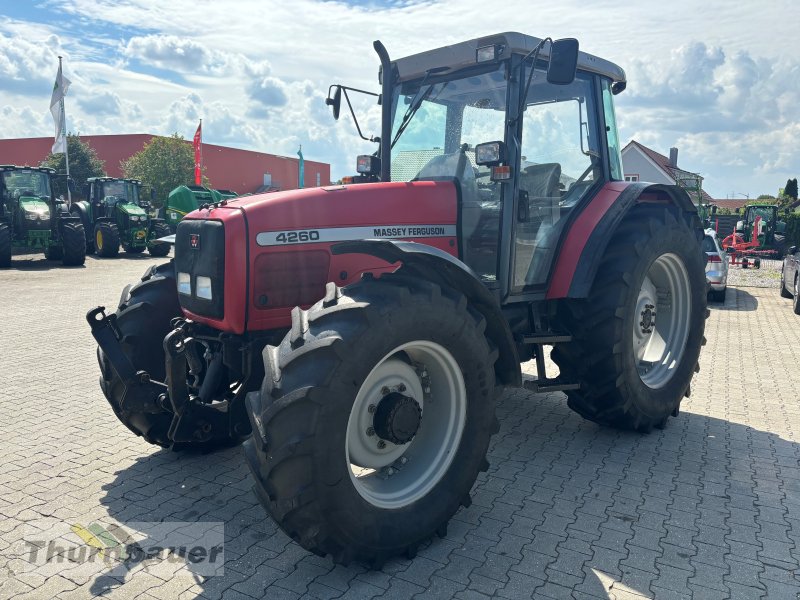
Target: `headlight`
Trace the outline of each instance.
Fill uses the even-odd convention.
[[[211,301],[212,297],[211,278],[206,276],[198,276],[196,279],[196,293],[197,297],[202,298]]]
[[[187,295],[191,295],[191,279],[189,274],[184,272],[179,272],[177,276],[178,290],[179,293]]]
[[[49,220],[49,211],[25,211],[25,218],[29,220],[34,221],[38,219],[41,220]]]

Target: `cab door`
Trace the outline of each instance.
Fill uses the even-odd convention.
[[[605,178],[604,158],[607,152],[601,146],[599,115],[596,78],[580,72],[570,85],[547,84],[545,70],[537,69],[526,97],[521,126],[512,248],[512,261],[509,275],[509,295],[516,296],[541,293],[548,282],[563,233],[573,211],[592,195],[594,190]],[[530,72],[526,69],[524,82]]]

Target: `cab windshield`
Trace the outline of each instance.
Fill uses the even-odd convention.
[[[429,77],[399,84],[394,101],[394,116],[392,140],[391,181],[410,181],[416,179],[457,178],[461,195],[461,221],[462,257],[484,280],[496,280],[498,239],[502,183],[490,181],[490,168],[475,164],[475,144],[505,139],[505,116],[507,92],[506,64],[499,64],[444,81]]]
[[[23,197],[36,197],[49,199],[51,195],[50,178],[48,174],[40,171],[11,171],[2,173],[5,192],[9,198],[16,199]]]
[[[130,182],[122,181],[111,181],[109,182],[104,182],[101,196],[106,203],[114,203],[120,200],[127,202],[138,204],[138,186]]]

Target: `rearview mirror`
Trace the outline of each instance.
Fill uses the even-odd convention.
[[[561,85],[566,85],[570,84],[574,81],[577,68],[579,45],[578,40],[573,38],[566,38],[551,42],[549,63],[547,73],[547,81],[552,84]]]
[[[342,90],[341,86],[331,86],[336,88],[332,98],[330,95],[330,89],[329,92],[329,96],[326,100],[326,105],[332,106],[333,116],[335,120],[338,120],[340,112],[341,98]]]

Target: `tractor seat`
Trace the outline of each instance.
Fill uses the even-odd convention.
[[[474,169],[465,152],[462,148],[461,150],[455,152],[436,156],[429,160],[417,174],[413,180],[433,180],[441,178],[456,178],[461,192],[461,217],[462,229],[461,233],[464,238],[469,238],[475,230],[481,217],[481,206]]]

